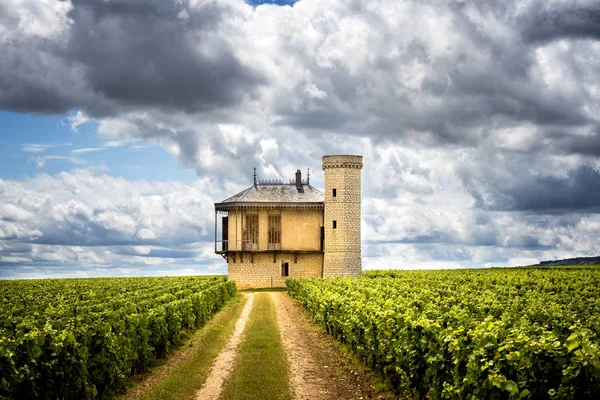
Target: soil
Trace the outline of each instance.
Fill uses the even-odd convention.
[[[351,399],[390,399],[394,397],[377,389],[373,380],[366,371],[356,367],[353,361],[341,351],[335,340],[312,321],[300,304],[281,291],[270,293],[274,303],[285,351],[288,359],[290,382],[295,399],[300,400]]]
[[[254,293],[247,293],[248,299],[236,324],[235,329],[226,347],[218,355],[204,384],[196,395],[196,399],[201,400],[207,400],[218,399],[222,392],[224,381],[228,378],[232,371],[238,352],[239,346],[245,326],[251,311],[254,298]]]

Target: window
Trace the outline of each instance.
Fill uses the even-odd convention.
[[[281,250],[281,215],[269,215],[268,220],[268,250]]]
[[[254,214],[247,214],[246,217],[246,225],[243,230],[243,250],[258,250],[259,227],[258,220],[258,215]]]
[[[281,272],[281,276],[284,277],[288,277],[289,275],[289,263],[287,262],[283,262],[282,265]]]
[[[333,229],[337,229],[337,221],[335,220],[333,220]]]
[[[222,243],[222,251],[228,251],[228,217],[226,216],[222,218],[222,235],[221,239]]]
[[[337,195],[336,190],[335,188],[333,189],[332,190],[332,197],[336,197],[336,193]]]
[[[322,226],[320,228],[320,250],[323,251],[324,251],[324,242],[325,232],[325,228],[326,227]]]

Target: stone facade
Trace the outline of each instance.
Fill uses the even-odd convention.
[[[350,276],[359,276],[362,270],[361,255],[361,180],[362,156],[345,155],[323,156],[323,168],[325,176],[324,217],[325,236],[323,277]]]
[[[236,281],[237,289],[279,287],[284,287],[286,278],[301,278],[320,277],[322,272],[323,260],[323,253],[305,253],[298,254],[286,253],[269,252],[265,253],[238,253],[236,256],[230,255],[228,259],[228,278]],[[282,263],[287,262],[289,266],[289,277],[281,277]]]

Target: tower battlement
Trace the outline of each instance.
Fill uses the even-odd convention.
[[[323,169],[332,168],[355,168],[362,169],[363,166],[362,161],[362,156],[358,155],[327,155],[322,157],[322,161]]]

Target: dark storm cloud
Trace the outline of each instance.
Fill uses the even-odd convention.
[[[190,259],[194,258],[195,254],[193,251],[182,249],[162,248],[158,249],[154,248],[147,253],[141,253],[130,247],[124,247],[122,248],[117,248],[113,251],[118,254],[134,256],[154,258],[167,258],[186,259]]]
[[[77,246],[112,246],[135,245],[167,245],[197,243],[202,240],[214,238],[214,231],[203,233],[201,229],[191,227],[181,224],[170,231],[166,237],[162,237],[149,239],[137,236],[129,232],[124,232],[112,226],[89,219],[80,219],[72,218],[61,223],[43,224],[37,227],[43,235],[39,237],[33,237],[25,242],[37,244],[50,245]],[[165,253],[155,254],[151,256],[166,257]],[[15,236],[14,240],[24,240]],[[136,210],[130,210],[132,214]]]
[[[312,81],[327,96],[317,97],[306,96],[303,84],[281,94],[274,111],[282,117],[278,123],[310,131],[342,131],[346,133],[395,140],[408,137],[417,141],[427,140],[428,145],[451,145],[478,146],[495,129],[530,122],[544,130],[562,128],[564,132],[598,123],[586,108],[590,101],[583,92],[566,93],[540,79],[535,52],[539,44],[521,40],[519,20],[535,27],[538,8],[531,7],[517,19],[518,8],[515,3],[474,3],[438,5],[435,16],[448,17],[453,23],[448,32],[440,31],[437,36],[456,35],[462,39],[447,46],[445,54],[435,53],[427,29],[419,26],[406,37],[399,37],[395,31],[399,28],[389,22],[385,13],[376,14],[361,8],[357,23],[367,21],[377,35],[378,42],[368,42],[369,53],[360,66],[351,69],[343,58],[323,66],[320,59],[305,58],[301,62],[313,73]],[[399,71],[416,62],[421,65],[424,76],[417,90],[398,77]],[[485,17],[492,18],[505,30],[499,35],[497,29],[486,29],[486,23],[467,11],[469,7],[476,9]],[[575,144],[564,147],[565,152],[588,152],[586,148]],[[572,78],[576,81],[584,81],[574,63]],[[310,54],[310,49],[295,49],[298,54]],[[387,43],[393,43],[395,52],[391,54]],[[348,52],[346,60],[352,60],[354,55]],[[566,20],[571,10],[564,9]],[[562,15],[563,9],[558,9],[555,13]]]
[[[564,130],[558,131],[553,130],[547,133],[546,137],[551,138],[553,143],[553,150],[557,152],[570,154],[573,153],[589,156],[600,156],[600,127],[596,127],[592,135],[573,135]]]
[[[0,59],[0,108],[13,111],[21,112],[63,113],[74,107],[85,106],[97,100],[95,108],[104,108],[105,102],[88,91],[84,84],[81,68],[58,54],[61,50],[53,42],[36,38],[20,38],[13,42],[0,42],[0,51],[2,55]]]
[[[547,5],[543,1],[537,10],[528,15],[520,21],[523,26],[522,30],[523,38],[527,41],[544,41],[565,38],[600,39],[600,4],[596,3],[584,5],[572,4],[568,3],[561,7],[559,6]]]
[[[455,242],[455,238],[448,232],[433,231],[427,235],[417,235],[400,239],[380,240],[368,240],[370,239],[363,240],[364,243],[373,244],[423,244],[446,243],[450,243]],[[374,222],[373,220],[369,220],[369,218],[365,218],[367,222],[373,224]]]
[[[537,172],[535,161],[529,164],[525,163],[519,164],[520,174],[515,171],[507,171],[512,174],[509,178],[498,178],[494,170],[474,171],[462,170],[460,174],[467,188],[476,200],[478,207],[488,210],[519,211],[538,213],[565,213],[582,211],[595,213],[600,212],[600,173],[595,169],[586,165],[579,166],[569,171],[565,176],[543,175],[531,172]]]
[[[570,171],[566,177],[542,177],[528,181],[520,182],[507,192],[514,201],[513,209],[530,211],[545,210],[563,210],[567,211],[593,209],[600,212],[600,175],[598,171],[588,166],[581,166]]]
[[[510,237],[505,245],[508,247],[513,247],[531,249],[535,249],[552,248],[555,246],[545,246],[540,243],[539,239],[530,235],[517,235],[519,236]]]
[[[188,7],[187,2],[173,3],[157,0],[153,1],[122,1],[100,2],[77,1],[69,15],[75,21],[68,46],[69,55],[87,67],[87,81],[91,88],[109,98],[125,104],[142,105],[155,105],[191,111],[205,111],[238,103],[245,91],[249,91],[265,80],[258,73],[243,65],[234,55],[226,39],[215,34],[223,17],[229,10],[215,2],[198,10]]]
[[[31,252],[32,248],[32,245],[27,243],[4,243],[2,247],[2,252],[5,252],[11,254],[19,254]]]
[[[475,224],[471,225],[468,237],[460,238],[458,233],[449,229],[446,231],[433,231],[426,235],[417,235],[405,237],[398,239],[379,239],[375,240],[363,239],[363,243],[372,244],[415,244],[419,245],[432,244],[450,244],[459,245],[482,246],[494,246],[501,245],[498,236],[499,233],[490,219],[486,224]],[[378,224],[368,217],[365,219],[368,224]],[[509,247],[520,247],[517,242],[509,244]]]
[[[0,107],[11,110],[61,113],[77,107],[98,116],[119,116],[125,112],[144,109],[206,113],[208,120],[216,123],[240,118],[235,107],[252,98],[271,118],[273,126],[285,126],[318,134],[333,132],[396,140],[407,139],[432,145],[478,146],[495,129],[531,122],[541,128],[543,135],[561,143],[564,152],[587,154],[592,150],[571,137],[571,130],[599,124],[589,109],[590,98],[582,90],[566,92],[540,80],[535,51],[542,45],[540,38],[593,36],[598,28],[599,6],[544,6],[543,2],[519,8],[515,2],[495,3],[439,3],[434,14],[419,2],[409,3],[415,17],[441,24],[434,36],[427,25],[415,25],[407,35],[402,28],[402,13],[392,22],[384,8],[361,2],[349,2],[336,18],[321,22],[297,12],[310,23],[311,30],[291,25],[280,31],[265,31],[275,50],[273,54],[256,52],[256,63],[245,65],[238,57],[243,48],[251,49],[256,37],[242,39],[252,19],[233,2],[213,1],[192,5],[187,1],[141,0],[73,1],[61,39],[21,35],[0,44],[4,57],[0,58]],[[186,160],[198,160],[198,140],[182,133],[175,138]],[[570,64],[573,81],[583,84],[587,68],[579,68],[572,53],[561,61]],[[9,30],[17,29],[20,20],[0,5],[0,22]],[[342,27],[368,25],[361,35],[344,37]],[[264,101],[257,89],[265,86],[273,92],[274,102]],[[167,129],[150,127],[156,137],[173,136]],[[256,14],[253,18],[265,18],[263,25],[277,24],[265,14]],[[304,35],[320,37],[317,41],[290,40]],[[424,75],[417,86],[407,81],[418,74]],[[447,35],[447,47],[441,51],[437,42]],[[563,132],[564,138],[552,138],[557,128]],[[277,86],[281,77],[294,85]],[[243,33],[233,41],[233,29]],[[533,144],[532,150],[542,151],[547,149]],[[309,74],[310,82],[297,78]],[[419,68],[404,70],[415,62]],[[276,69],[262,68],[272,62]],[[321,49],[331,41],[338,44]],[[356,50],[347,44],[356,42]],[[590,53],[584,47],[579,53]]]
[[[137,238],[124,236],[119,232],[108,229],[98,224],[92,222],[88,222],[84,225],[76,224],[65,224],[59,227],[49,227],[40,231],[45,235],[39,238],[32,238],[30,243],[49,245],[82,246],[107,246],[124,245],[136,243],[143,244],[143,241]]]
[[[231,13],[226,5],[216,2],[206,2],[200,8],[190,7],[189,2],[143,1],[127,1],[117,0],[98,2],[76,1],[67,15],[72,21],[66,31],[64,42],[34,37],[23,37],[0,45],[3,56],[0,62],[0,108],[25,112],[64,112],[71,108],[82,108],[95,115],[113,114],[123,109],[148,106],[192,112],[202,112],[236,105],[246,96],[251,96],[258,85],[264,84],[267,80],[260,73],[242,63],[234,54],[226,38],[218,34],[219,26],[223,18]],[[0,7],[0,15],[5,16],[10,10]]]

